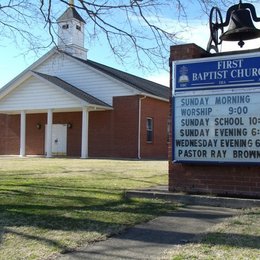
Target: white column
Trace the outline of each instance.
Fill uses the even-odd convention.
[[[89,112],[87,108],[88,107],[83,107],[82,112],[82,134],[81,151],[81,158],[88,158],[88,137],[89,119]]]
[[[20,156],[23,157],[26,155],[26,151],[25,153],[26,147],[26,113],[25,111],[21,111],[20,118]]]
[[[53,113],[51,109],[48,110],[47,123],[47,145],[46,150],[47,154],[46,156],[47,158],[51,158],[52,156],[52,125],[53,117]]]

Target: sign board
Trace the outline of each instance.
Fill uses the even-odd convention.
[[[260,162],[260,93],[245,93],[241,94],[222,94],[187,97],[174,97],[174,121],[175,123],[173,148],[174,146],[174,161],[205,161],[210,162],[214,161],[237,162]]]
[[[184,61],[175,65],[175,79],[173,101],[173,161],[178,162],[192,162],[251,163],[260,163],[260,89],[256,87],[260,84],[260,57],[252,57],[248,58],[243,56],[242,58],[237,58],[205,61],[196,63],[192,59],[191,63]],[[251,86],[255,87],[254,89],[247,89]]]
[[[245,87],[260,86],[260,57],[248,57],[250,58],[242,57],[238,58],[233,56],[230,56],[233,58],[225,59],[218,57],[218,60],[204,59],[198,63],[192,62],[188,63],[186,62],[176,63],[175,72],[175,92],[205,89],[233,88],[236,87]]]

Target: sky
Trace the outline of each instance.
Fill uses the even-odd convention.
[[[16,43],[9,39],[9,40],[2,39],[0,45],[0,88],[10,81],[49,50],[47,49],[42,50],[38,53],[30,52],[28,54],[26,47],[21,42]],[[85,46],[88,50],[88,58],[95,61],[127,72],[162,84],[168,86],[169,84],[169,72],[163,69],[151,71],[144,71],[139,69],[133,64],[125,64],[123,65],[117,61],[111,52],[108,46],[101,43],[101,40],[90,46]],[[209,37],[208,17],[205,15],[189,15],[190,18],[188,22],[189,26],[188,30],[182,30],[186,27],[186,23],[184,24],[178,20],[175,19],[176,15],[173,15],[171,11],[167,10],[163,10],[164,17],[160,19],[167,24],[169,28],[173,28],[178,31],[184,31],[180,34],[182,43],[194,43],[205,49],[206,49]],[[233,50],[240,49],[235,41],[231,43],[223,43],[222,49],[221,51]],[[243,49],[260,47],[260,39],[252,41],[247,41]],[[260,17],[260,5],[255,5]],[[37,31],[37,24],[35,24],[35,28]],[[222,16],[225,17],[225,12]]]

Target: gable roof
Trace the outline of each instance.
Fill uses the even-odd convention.
[[[31,71],[35,71],[35,68],[51,57],[54,53],[61,53],[66,55],[77,61],[93,68],[105,74],[118,80],[139,91],[143,94],[151,95],[168,101],[170,96],[170,88],[165,86],[142,78],[107,66],[90,60],[85,60],[75,57],[68,53],[57,49],[58,48],[53,48],[47,53],[35,62],[21,73],[8,83],[0,89],[0,95],[4,95],[8,93],[21,82],[24,78],[29,77],[27,73]],[[42,78],[48,77],[49,81],[57,81],[58,78],[61,82],[62,80],[59,78],[42,74]],[[66,82],[68,87],[68,85],[72,86],[74,90],[78,89],[77,93],[81,92],[81,97],[88,94],[81,90],[73,86]],[[99,100],[101,102],[107,106],[111,106]],[[62,83],[58,86],[64,86]]]
[[[65,21],[69,20],[73,18],[82,22],[85,23],[85,22],[74,7],[70,7],[58,18],[57,22],[58,20],[58,22]]]
[[[63,89],[77,97],[89,103],[90,104],[105,107],[112,107],[106,103],[102,101],[83,91],[76,87],[57,77],[56,76],[52,76],[34,71],[32,72],[37,75],[55,85]]]
[[[156,96],[160,98],[166,99],[168,100],[170,96],[170,88],[169,88],[165,86],[145,79],[113,68],[90,60],[84,60],[73,56],[67,53],[66,54],[78,60],[83,63],[88,65],[114,78],[124,83],[129,85],[134,88],[142,92]]]

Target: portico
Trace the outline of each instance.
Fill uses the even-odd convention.
[[[98,111],[111,110],[111,107],[102,101],[97,99],[86,93],[84,93],[70,84],[55,77],[35,72],[28,72],[21,87],[17,88],[14,88],[12,92],[2,93],[0,108],[0,113],[12,115],[20,115],[19,154],[22,157],[27,156],[26,143],[30,137],[27,133],[28,128],[27,123],[27,117],[31,114],[46,114],[47,121],[43,123],[33,126],[34,127],[43,128],[45,142],[44,153],[48,159],[53,156],[53,142],[58,143],[58,137],[54,141],[53,130],[54,123],[53,118],[54,113],[65,113],[76,112],[81,113],[81,158],[88,158],[89,111]],[[67,127],[71,127],[68,121],[60,121],[61,124]]]
[[[88,158],[88,143],[89,121],[89,111],[92,109],[88,107],[82,107],[82,111],[81,112],[82,116],[81,118],[82,122],[81,137],[81,158],[83,159]],[[45,138],[45,143],[46,145],[45,150],[45,154],[47,158],[51,158],[53,155],[53,151],[52,147],[55,140],[53,140],[53,113],[56,111],[52,109],[49,109],[46,111],[47,117],[46,131]],[[20,157],[22,157],[26,156],[26,115],[30,113],[32,113],[32,111],[28,112],[24,110],[23,109],[20,113],[20,149],[19,147],[20,153]],[[71,127],[70,123],[69,125],[64,123],[67,127]],[[37,127],[42,127],[41,125]]]

